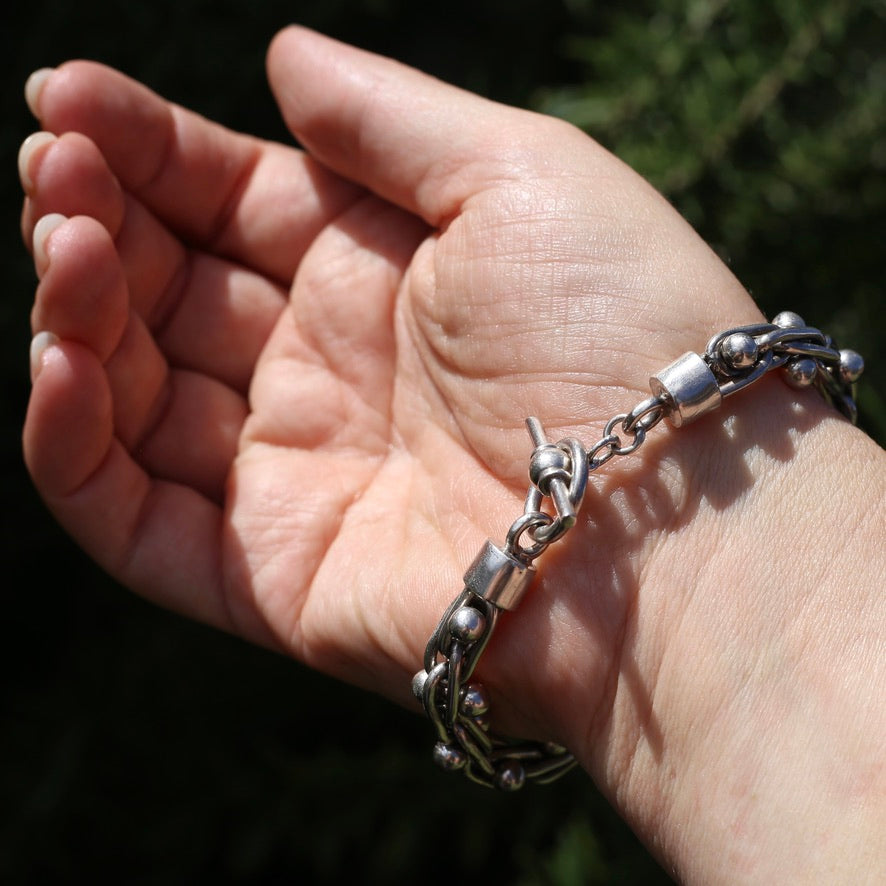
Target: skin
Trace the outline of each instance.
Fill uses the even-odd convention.
[[[570,433],[591,446],[609,418],[648,397],[647,377],[723,328],[761,319],[758,310],[728,269],[650,186],[586,136],[562,122],[487,102],[399,65],[292,27],[276,37],[268,54],[268,78],[285,120],[305,151],[232,133],[93,63],[73,62],[31,79],[28,97],[45,133],[26,142],[20,165],[26,196],[22,227],[40,277],[34,302],[33,390],[24,433],[25,457],[36,486],[55,516],[100,565],[145,597],[411,705],[410,682],[430,633],[485,537],[499,542],[522,508],[530,443],[522,419],[537,414],[554,440]],[[817,399],[768,378],[690,428],[656,428],[643,448],[595,473],[578,525],[540,561],[540,577],[516,614],[503,618],[481,666],[496,729],[565,743],[673,875],[687,883],[882,882],[886,875],[886,684],[883,526],[886,474],[882,450]]]

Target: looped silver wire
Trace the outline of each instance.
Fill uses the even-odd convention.
[[[772,323],[760,323],[729,328],[718,333],[709,340],[705,348],[705,356],[709,363],[719,363],[720,346],[726,339],[736,334],[745,334],[759,342],[759,337],[781,328]]]
[[[732,395],[756,382],[772,369],[786,361],[786,356],[777,358],[774,352],[770,350],[761,354],[759,361],[752,369],[742,376],[737,375],[719,384],[720,393],[724,399]]]
[[[637,450],[645,441],[646,431],[642,424],[637,424],[631,432],[633,438],[632,442],[626,445],[619,445],[613,449],[613,454],[621,456],[631,454]],[[628,418],[629,413],[622,413],[612,417],[604,428],[604,437],[608,437],[611,435],[617,436],[619,444],[621,444],[621,439],[614,433],[614,429],[617,424],[622,423]]]
[[[811,342],[824,346],[828,345],[828,338],[820,330],[810,327],[781,327],[777,326],[767,332],[756,337],[757,347],[762,351],[769,349],[775,350],[784,343],[795,342]]]
[[[527,780],[544,784],[554,780],[577,764],[566,748],[548,743],[526,741],[518,742],[500,737],[489,732],[487,699],[479,709],[466,707],[463,702],[471,691],[483,698],[481,684],[469,684],[474,667],[491,638],[499,611],[495,605],[466,588],[448,607],[432,635],[425,653],[424,668],[413,679],[413,691],[419,699],[437,734],[434,757],[443,768],[462,771],[470,780],[487,787],[516,790]],[[468,630],[464,629],[465,619],[453,618],[461,609],[474,617],[467,620]],[[540,518],[552,519],[543,515],[528,515],[524,529]]]
[[[629,434],[633,434],[634,428],[640,427],[645,432],[649,431],[665,418],[669,410],[668,403],[660,396],[654,395],[639,403],[622,421],[622,429]]]
[[[605,464],[617,455],[617,449],[621,441],[617,435],[613,434],[608,434],[595,444],[588,451],[589,471],[594,471]],[[605,450],[605,453],[599,458],[598,453]]]
[[[540,555],[548,547],[549,543],[536,539],[533,533],[535,529],[552,525],[555,519],[542,511],[537,511],[523,513],[512,525],[506,536],[506,551],[523,562],[530,563]],[[527,547],[521,547],[520,542],[521,537],[528,533],[533,540],[533,544]]]
[[[832,347],[813,343],[797,342],[790,342],[773,349],[780,353],[792,356],[807,356],[826,364],[833,366],[838,366],[840,361],[840,356],[839,351]]]

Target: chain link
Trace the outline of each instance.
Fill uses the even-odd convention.
[[[831,339],[790,312],[782,312],[771,322],[738,327],[721,332],[709,341],[703,355],[688,353],[649,380],[652,394],[628,413],[618,413],[606,423],[602,437],[587,450],[572,437],[550,443],[538,418],[526,419],[534,447],[529,466],[530,483],[522,513],[510,527],[503,549],[488,541],[465,576],[465,588],[447,609],[427,644],[422,669],[413,678],[413,690],[439,735],[433,759],[446,770],[460,770],[477,783],[505,790],[519,789],[527,780],[545,784],[563,775],[577,763],[568,750],[555,744],[511,740],[490,732],[489,701],[481,683],[470,681],[502,610],[515,608],[534,577],[534,561],[575,525],[590,474],[614,458],[635,453],[646,442],[648,432],[665,419],[677,428],[717,408],[723,399],[758,381],[771,370],[782,369],[789,384],[798,388],[813,386],[855,424],[854,386],[863,370],[863,361],[856,352],[837,349]]]

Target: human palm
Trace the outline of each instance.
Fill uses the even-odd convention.
[[[518,511],[529,443],[522,426],[524,415],[538,413],[553,430],[578,429],[631,405],[650,370],[700,339],[682,317],[689,302],[705,330],[750,310],[736,283],[651,189],[584,137],[561,124],[480,101],[382,61],[354,55],[360,76],[327,82],[323,95],[297,85],[311,63],[282,43],[270,55],[271,78],[287,120],[316,157],[228,132],[167,103],[105,68],[77,62],[52,75],[38,99],[44,128],[68,135],[35,153],[24,227],[28,239],[35,220],[53,212],[73,217],[37,247],[41,281],[33,324],[60,337],[63,344],[44,353],[25,437],[30,467],[51,507],[84,547],[122,581],[153,599],[250,638],[296,654],[315,666],[403,697],[427,633],[483,536],[500,536]],[[703,305],[698,297],[713,275],[726,296]],[[688,254],[697,265],[692,275],[675,273]],[[408,113],[438,101],[430,120]]]

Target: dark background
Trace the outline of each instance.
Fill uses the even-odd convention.
[[[78,552],[46,515],[21,466],[19,434],[28,394],[28,311],[36,278],[17,231],[21,196],[14,165],[19,143],[35,129],[22,98],[22,85],[33,69],[84,56],[113,64],[169,97],[237,129],[287,139],[264,82],[263,55],[272,33],[292,20],[391,55],[493,98],[558,113],[575,121],[654,181],[729,263],[770,315],[789,307],[866,355],[868,367],[860,397],[862,426],[884,441],[883,255],[886,226],[886,2],[718,0],[602,3],[586,0],[479,0],[433,4],[392,0],[238,2],[234,0],[14,1],[3,14],[2,149],[2,398],[0,551],[5,591],[0,649],[0,883],[47,884],[106,880],[128,884],[451,883],[573,884],[663,882],[667,879],[580,774],[555,786],[502,797],[441,773],[429,762],[430,728],[422,719],[269,654],[152,608],[119,589]],[[882,527],[872,527],[872,544],[882,544]]]

